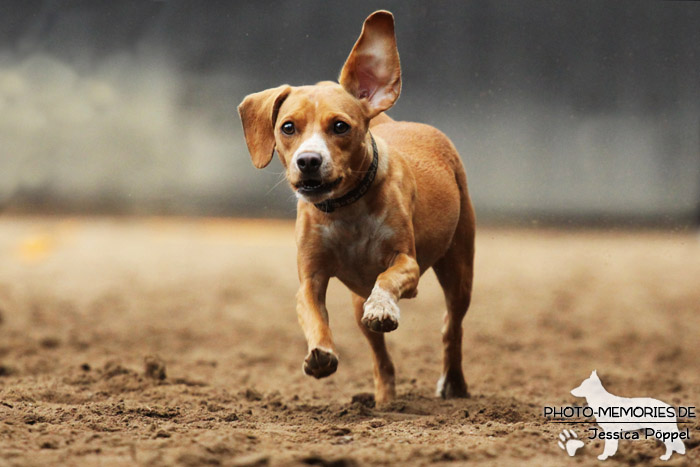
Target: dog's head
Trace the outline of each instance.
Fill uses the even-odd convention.
[[[602,384],[597,374],[597,370],[594,370],[589,377],[585,380],[577,387],[571,390],[571,394],[577,397],[587,397],[600,391]]]
[[[322,82],[312,86],[293,87],[285,85],[247,96],[238,107],[248,148],[254,165],[260,169],[268,165],[276,149],[285,168],[287,180],[299,196],[314,203],[338,196],[352,189],[364,177],[362,171],[369,153],[367,133],[370,119],[391,107],[399,96],[401,87],[399,58],[395,40],[393,15],[385,11],[377,11],[366,19],[361,34],[344,65],[338,83]]]

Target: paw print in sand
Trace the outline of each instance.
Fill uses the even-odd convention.
[[[583,447],[584,443],[581,441],[573,430],[564,429],[559,435],[558,445],[561,449],[566,451],[569,456],[574,456],[579,448]]]

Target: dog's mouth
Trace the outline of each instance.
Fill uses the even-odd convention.
[[[294,185],[298,193],[307,196],[317,196],[325,194],[329,192],[334,188],[338,186],[342,180],[342,177],[339,177],[335,180],[328,183],[322,183],[322,181],[317,179],[310,179],[302,180]]]

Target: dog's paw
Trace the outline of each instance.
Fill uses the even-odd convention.
[[[436,397],[440,397],[444,399],[457,398],[468,398],[469,396],[467,385],[462,374],[456,375],[452,375],[448,373],[441,376],[437,383],[436,393]]]
[[[398,326],[398,322],[400,313],[398,305],[389,292],[376,285],[371,294],[363,306],[364,311],[362,319],[362,324],[370,330],[378,333],[394,331]]]
[[[319,348],[315,348],[307,355],[304,361],[303,368],[304,373],[318,379],[329,376],[337,370],[338,362],[337,356],[331,351]]]

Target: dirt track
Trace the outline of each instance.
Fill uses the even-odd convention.
[[[673,404],[700,406],[700,240],[693,233],[613,233],[488,229],[479,230],[474,302],[465,322],[465,368],[472,398],[445,402],[432,397],[439,370],[442,297],[432,272],[422,279],[417,299],[402,302],[402,322],[388,340],[398,371],[398,401],[379,411],[361,394],[372,390],[369,350],[352,318],[349,296],[338,282],[331,285],[328,302],[341,360],[337,374],[320,382],[301,375],[305,344],[294,313],[294,296],[297,285],[292,225],[286,222],[3,218],[0,224],[0,465],[273,465],[462,464],[598,465],[603,441],[589,441],[583,427],[579,431],[587,445],[572,459],[555,445],[561,426],[544,421],[542,406],[583,404],[568,393],[596,368],[607,389],[618,395],[654,397]],[[656,464],[664,448],[653,441],[621,441],[618,453],[604,465]],[[699,465],[700,424],[688,423],[692,436],[686,456],[675,455],[665,465]]]

